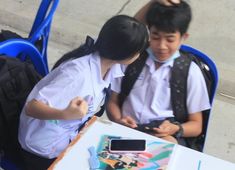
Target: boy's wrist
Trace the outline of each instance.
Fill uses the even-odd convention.
[[[176,138],[179,138],[183,136],[184,130],[180,122],[176,121],[172,123],[175,124],[178,128],[178,129],[174,135]]]

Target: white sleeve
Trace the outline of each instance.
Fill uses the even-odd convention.
[[[121,74],[123,75],[122,76],[114,78],[111,83],[111,90],[119,94],[121,91],[121,84],[122,80],[125,75]],[[127,65],[121,65],[122,74],[123,73],[125,74],[125,71],[127,67]]]
[[[121,86],[122,78],[124,77],[117,77],[119,78],[115,78],[111,83],[111,90],[119,94],[121,90]]]
[[[194,113],[209,109],[211,107],[210,105],[208,93],[205,80],[202,73],[200,69],[197,65],[196,63],[192,62],[190,66],[189,71],[187,83],[187,104],[188,112],[190,113]]]
[[[53,77],[49,80],[43,79],[40,83],[44,84],[39,87],[34,94],[32,98],[34,98],[47,104],[52,107],[60,109],[62,109],[66,108],[71,100],[75,97],[79,95],[80,91],[82,91],[84,87],[83,88],[82,83],[79,83],[74,80],[72,76],[71,77],[68,73],[61,71],[54,75],[50,77]],[[81,82],[83,82],[84,77],[81,73],[80,75],[78,75]]]

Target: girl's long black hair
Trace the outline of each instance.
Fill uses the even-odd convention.
[[[98,52],[101,57],[113,60],[123,60],[131,57],[135,54],[144,50],[148,43],[148,32],[146,26],[138,21],[134,18],[126,15],[117,15],[108,20],[103,26],[95,43],[92,37],[87,36],[85,43],[79,47],[67,53],[59,59],[53,67],[53,69],[55,68],[65,61],[72,59],[78,58],[89,54],[94,52]]]

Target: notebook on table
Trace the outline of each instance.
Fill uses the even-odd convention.
[[[97,150],[97,155],[100,162],[99,170],[100,169],[107,170],[117,169],[124,170],[165,170],[169,168],[171,163],[171,159],[173,156],[174,150],[178,147],[174,144],[160,141],[146,140],[146,150],[142,152],[137,153],[135,152],[124,152],[126,153],[120,152],[121,153],[115,152],[115,153],[110,151],[109,148],[110,140],[113,139],[121,139],[125,137],[103,135],[100,139],[99,145],[98,146],[96,150]]]

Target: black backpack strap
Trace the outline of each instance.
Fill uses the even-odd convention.
[[[208,110],[206,110],[202,111],[203,121],[203,127],[201,135],[197,137],[187,138],[185,138],[186,140],[187,145],[191,148],[196,150],[201,151],[203,150],[203,146],[204,146],[207,129],[208,122],[209,118],[210,109]],[[197,65],[200,69],[202,73],[205,80],[209,96],[210,96],[212,87],[213,80],[209,67],[203,60],[198,57],[195,56],[191,53],[182,51],[180,52],[192,59],[193,62],[197,64]],[[211,98],[210,100],[212,100]]]
[[[186,104],[187,98],[187,81],[189,68],[192,60],[192,58],[188,56],[181,54],[181,56],[175,59],[172,70],[171,81],[170,79],[171,93],[171,99],[172,107],[176,120],[180,122],[184,122],[186,121],[188,116],[187,115],[188,112]]]
[[[142,70],[145,64],[146,60],[148,56],[148,53],[145,51],[140,54],[140,57],[127,67],[126,72],[125,70],[125,75],[122,80],[121,87],[121,91],[119,95],[119,106],[122,107],[124,101],[129,94],[136,81]]]
[[[176,121],[178,121],[182,123],[186,121],[187,121],[188,117],[187,103],[187,83],[189,68],[192,61],[193,61],[197,64],[200,64],[199,63],[195,61],[196,57],[189,53],[183,53],[185,52],[181,53],[181,56],[176,59],[175,58],[174,64],[172,69],[171,82],[171,97],[172,107],[175,117]],[[186,146],[190,148],[195,150],[202,151],[203,144],[205,139],[205,131],[203,131],[201,135],[197,137],[189,137],[180,139],[180,140],[184,140]],[[208,115],[203,113],[203,129],[205,129],[204,122],[208,122],[207,121],[204,117]]]
[[[209,66],[206,65],[208,64],[206,64],[201,60],[197,57],[189,53],[188,54],[192,59],[193,62],[197,64],[200,69],[202,73],[206,83],[207,89],[209,95],[210,97],[211,92],[213,79],[211,74],[210,71]],[[211,98],[210,101],[212,100]]]

